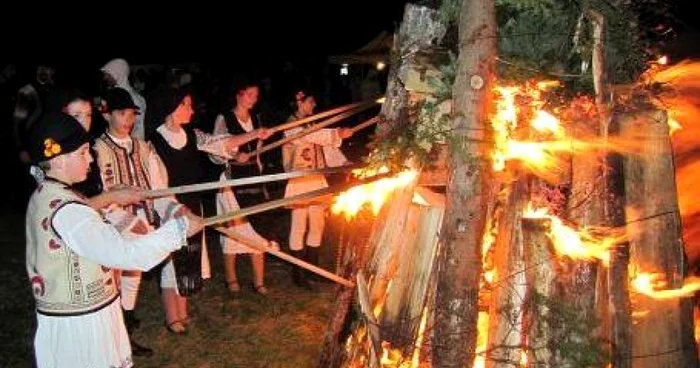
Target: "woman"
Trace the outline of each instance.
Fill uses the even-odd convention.
[[[285,171],[290,171],[318,169],[328,166],[341,166],[347,161],[339,148],[343,140],[352,136],[352,130],[345,128],[325,128],[304,136],[285,144],[282,151],[283,155],[283,164]],[[291,213],[291,226],[289,238],[289,247],[293,255],[315,265],[319,264],[319,248],[321,244],[325,222],[326,204],[317,200],[294,204]],[[287,184],[285,192],[285,198],[328,187],[328,183],[323,175],[309,175],[304,177],[290,179]],[[293,121],[305,118],[313,114],[316,103],[315,98],[306,92],[300,91],[295,94],[293,102],[294,111],[287,120]],[[294,283],[308,289],[314,289],[299,268],[295,266],[292,276]],[[302,131],[305,127],[301,126],[284,131],[286,136],[292,136]]]
[[[225,163],[225,169],[221,176],[221,180],[244,178],[262,174],[262,163],[258,160],[250,160],[249,154],[257,148],[252,139],[265,139],[269,137],[269,131],[261,127],[261,122],[252,111],[258,100],[259,88],[256,84],[244,83],[237,87],[235,94],[235,104],[233,108],[218,115],[215,121],[214,134],[232,134],[248,140],[237,148],[237,153],[234,161],[222,161],[212,157],[215,162]],[[254,278],[253,287],[256,292],[265,295],[269,292],[264,283],[264,254],[241,243],[225,236],[220,236],[224,258],[224,265],[227,287],[230,292],[235,293],[241,291],[236,270],[236,255],[241,254],[250,254]],[[217,213],[221,214],[240,209],[240,204],[247,207],[258,204],[263,200],[262,196],[256,194],[246,187],[226,188],[217,193]],[[229,222],[227,226],[255,243],[276,247],[277,243],[269,241],[257,233],[247,218],[239,218]]]
[[[206,176],[202,150],[220,156],[229,157],[231,150],[240,143],[235,137],[217,137],[205,134],[189,126],[193,114],[192,95],[188,90],[180,90],[165,88],[154,94],[148,102],[149,107],[147,119],[148,126],[157,127],[151,142],[164,163],[169,187],[200,183],[204,181]],[[171,332],[179,334],[184,333],[189,320],[187,309],[187,296],[195,294],[201,289],[203,279],[209,278],[209,267],[204,234],[199,234],[188,239],[188,245],[178,252],[174,252],[171,261],[164,267],[161,279],[162,297],[166,312],[166,326]],[[200,194],[195,192],[176,195],[177,200],[189,208],[193,213],[201,215],[203,211]]]

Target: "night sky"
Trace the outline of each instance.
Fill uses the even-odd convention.
[[[181,6],[163,5],[146,10],[142,4],[130,6],[123,2],[101,3],[99,11],[92,8],[74,9],[60,8],[60,18],[50,11],[28,14],[26,19],[15,24],[5,23],[1,27],[5,52],[0,53],[0,59],[20,60],[47,59],[59,62],[101,63],[113,57],[122,57],[136,64],[183,62],[196,62],[227,59],[265,60],[271,58],[292,58],[348,52],[362,46],[382,30],[392,31],[401,19],[406,1],[380,0],[329,1],[317,3],[305,1],[253,1],[244,2],[218,2],[214,4],[189,5],[183,1]],[[36,33],[36,37],[29,36],[29,32]]]

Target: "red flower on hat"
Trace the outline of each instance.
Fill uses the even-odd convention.
[[[45,158],[50,158],[55,156],[61,153],[62,149],[62,147],[56,141],[51,138],[46,138],[44,141],[44,154]]]

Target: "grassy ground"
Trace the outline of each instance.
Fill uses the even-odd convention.
[[[213,279],[209,281],[204,290],[190,299],[190,313],[194,321],[186,336],[173,335],[165,329],[156,276],[147,274],[143,282],[137,312],[143,325],[135,334],[136,340],[154,349],[156,353],[152,358],[135,358],[136,367],[177,367],[198,368],[231,367],[313,367],[319,354],[330,302],[335,286],[322,283],[318,293],[304,291],[294,286],[289,278],[290,264],[267,255],[267,284],[272,293],[264,297],[253,292],[249,257],[245,256],[238,262],[239,276],[243,290],[233,298],[224,287],[220,251],[213,237],[210,247]],[[24,269],[23,217],[5,215],[0,220],[0,245],[3,249],[0,258],[0,367],[33,367],[32,342],[35,325],[34,304]],[[267,220],[269,230],[283,234],[288,224],[286,210],[269,213]],[[327,250],[325,267],[331,269],[329,255],[331,250]]]

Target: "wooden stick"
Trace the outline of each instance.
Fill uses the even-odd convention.
[[[351,130],[353,134],[360,130],[364,129],[375,124],[379,122],[379,118],[375,117],[357,125],[350,129]]]
[[[244,178],[194,184],[155,190],[146,191],[146,197],[152,198],[179,194],[217,189],[228,187],[232,187],[249,185],[283,180],[317,174],[328,174],[348,171],[363,167],[359,164],[352,164],[342,166],[319,169],[302,170],[275,174],[256,176]]]
[[[368,106],[372,106],[379,102],[372,100],[374,101],[367,101],[351,104],[346,105],[330,110],[309,116],[302,119],[293,121],[276,126],[268,129],[273,133],[290,129],[307,123],[313,121],[317,120],[358,108]]]
[[[304,136],[324,128],[330,125],[338,122],[352,115],[360,112],[369,108],[372,105],[366,105],[351,112],[347,112],[333,117],[303,130],[295,134],[266,145],[250,153],[250,157],[252,157],[263,153]],[[374,117],[373,119],[378,119],[378,117]]]
[[[216,226],[215,229],[230,238],[237,241],[250,248],[263,252],[269,253],[277,257],[287,261],[317,274],[338,283],[351,288],[355,286],[353,282],[343,278],[328,271],[299,259],[267,245],[260,244],[240,234],[234,230],[221,226]]]
[[[312,191],[286,198],[271,201],[233,211],[223,214],[209,217],[204,219],[204,225],[207,226],[228,221],[250,215],[289,205],[300,201],[304,201],[346,190],[353,186],[365,184],[394,175],[389,173],[386,173],[363,179],[347,184],[340,184]]]

